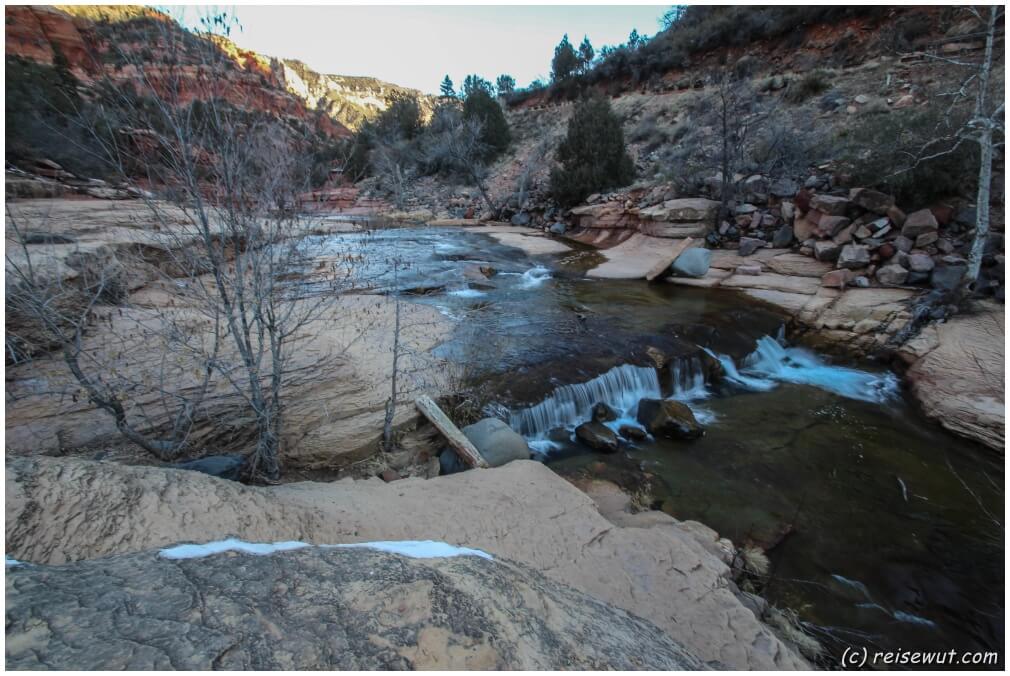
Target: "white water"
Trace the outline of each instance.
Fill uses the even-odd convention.
[[[465,298],[475,298],[487,296],[486,292],[475,289],[467,288],[450,291],[447,293],[450,295]]]
[[[540,287],[543,283],[551,278],[550,271],[545,267],[541,266],[537,266],[528,270],[522,274],[522,278],[520,284],[520,288],[528,290]]]
[[[546,455],[560,446],[547,437],[552,430],[565,429],[572,440],[574,427],[591,419],[592,407],[599,402],[606,403],[618,413],[618,419],[605,424],[616,432],[625,424],[638,426],[636,419],[638,401],[644,398],[662,399],[662,391],[656,369],[623,364],[587,382],[559,387],[546,399],[537,405],[511,413],[509,425],[526,438],[531,448]],[[756,349],[739,368],[730,357],[707,351],[723,365],[726,379],[744,389],[759,392],[772,390],[783,382],[803,384],[821,388],[849,398],[872,402],[882,402],[894,396],[898,389],[898,379],[891,373],[876,374],[828,364],[811,352],[800,348],[783,346],[776,338],[766,336],[758,340]],[[717,417],[698,402],[711,396],[705,380],[705,373],[700,358],[675,360],[670,366],[673,399],[690,404],[694,415],[703,426],[713,423]]]
[[[754,391],[769,391],[782,382],[808,385],[829,391],[847,398],[877,403],[886,401],[895,396],[898,390],[898,379],[891,373],[876,374],[849,368],[831,365],[825,362],[812,352],[799,347],[786,347],[769,335],[758,340],[756,350],[745,359],[742,368],[738,369],[731,358],[709,352],[720,361],[729,380],[742,387]]]

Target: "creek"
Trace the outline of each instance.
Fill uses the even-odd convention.
[[[597,253],[581,250],[559,255],[530,256],[484,235],[455,228],[418,227],[321,237],[311,243],[326,257],[367,250],[363,269],[373,290],[434,306],[455,323],[454,336],[439,348],[441,354],[466,365],[467,379],[490,390],[509,411],[509,422],[560,475],[610,478],[629,491],[646,492],[650,505],[681,519],[700,520],[737,544],[752,543],[768,551],[771,572],[756,588],[770,603],[792,609],[835,658],[849,645],[881,650],[1003,650],[1004,614],[1003,458],[946,432],[920,414],[904,392],[898,377],[881,364],[845,362],[790,344],[783,332],[784,316],[735,293],[632,281],[590,280],[583,272],[600,261]],[[687,403],[707,431],[700,440],[624,440],[618,454],[600,455],[574,441],[573,428],[589,419],[591,406],[603,400],[620,414],[612,429],[634,422],[637,403],[642,398],[670,397]],[[660,350],[670,362],[658,370],[646,356],[648,347]]]

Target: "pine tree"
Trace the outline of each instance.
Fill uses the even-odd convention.
[[[626,185],[634,179],[634,165],[626,150],[622,127],[606,99],[594,97],[579,104],[569,122],[566,137],[558,148],[557,159],[561,166],[554,169],[551,174],[551,192],[561,206],[571,206],[582,201],[591,193]]]
[[[565,34],[562,40],[555,49],[555,53],[552,62],[552,76],[555,81],[560,81],[566,79],[575,72],[579,65],[579,59],[578,55],[570,42],[567,34]]]
[[[440,86],[440,96],[444,98],[455,98],[456,94],[454,88],[454,84],[447,73]]]
[[[579,59],[580,65],[579,69],[583,72],[588,70],[595,56],[595,51],[586,35],[584,38],[579,48]]]
[[[479,90],[491,95],[493,94],[493,85],[487,80],[475,74],[471,75],[467,75],[464,80],[462,92],[464,99],[468,98],[475,92]]]
[[[506,96],[512,93],[515,89],[515,79],[506,73],[498,76],[496,84],[497,88],[497,92],[499,96]]]
[[[629,48],[633,50],[637,48],[642,41],[637,29],[633,29],[629,35],[628,44]]]
[[[488,91],[482,88],[476,88],[465,100],[463,110],[463,117],[468,120],[475,119],[481,123],[481,132],[480,139],[483,145],[487,147],[487,152],[482,159],[486,161],[495,157],[507,148],[511,140],[511,136],[508,125],[501,107]]]

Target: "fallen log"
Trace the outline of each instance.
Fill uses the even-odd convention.
[[[489,466],[478,450],[445,414],[431,398],[426,395],[422,395],[415,400],[415,405],[419,412],[431,422],[446,439],[449,444],[466,464],[473,468],[488,468]]]
[[[652,281],[664,273],[669,267],[693,242],[692,237],[686,237],[674,246],[669,255],[665,256],[652,268],[648,271],[645,277],[647,281]]]

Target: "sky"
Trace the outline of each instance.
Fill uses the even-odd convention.
[[[369,76],[434,94],[447,73],[458,88],[466,74],[475,73],[493,81],[502,73],[512,74],[520,88],[539,78],[548,79],[553,50],[566,32],[576,48],[585,34],[598,52],[604,44],[615,45],[625,42],[632,28],[649,37],[659,30],[659,19],[669,5],[637,6],[422,6],[218,6],[236,15],[239,25],[229,35],[239,46],[270,56],[299,59],[319,73]],[[198,10],[189,6],[181,17],[186,24],[195,24]],[[179,8],[170,13],[179,18]]]

